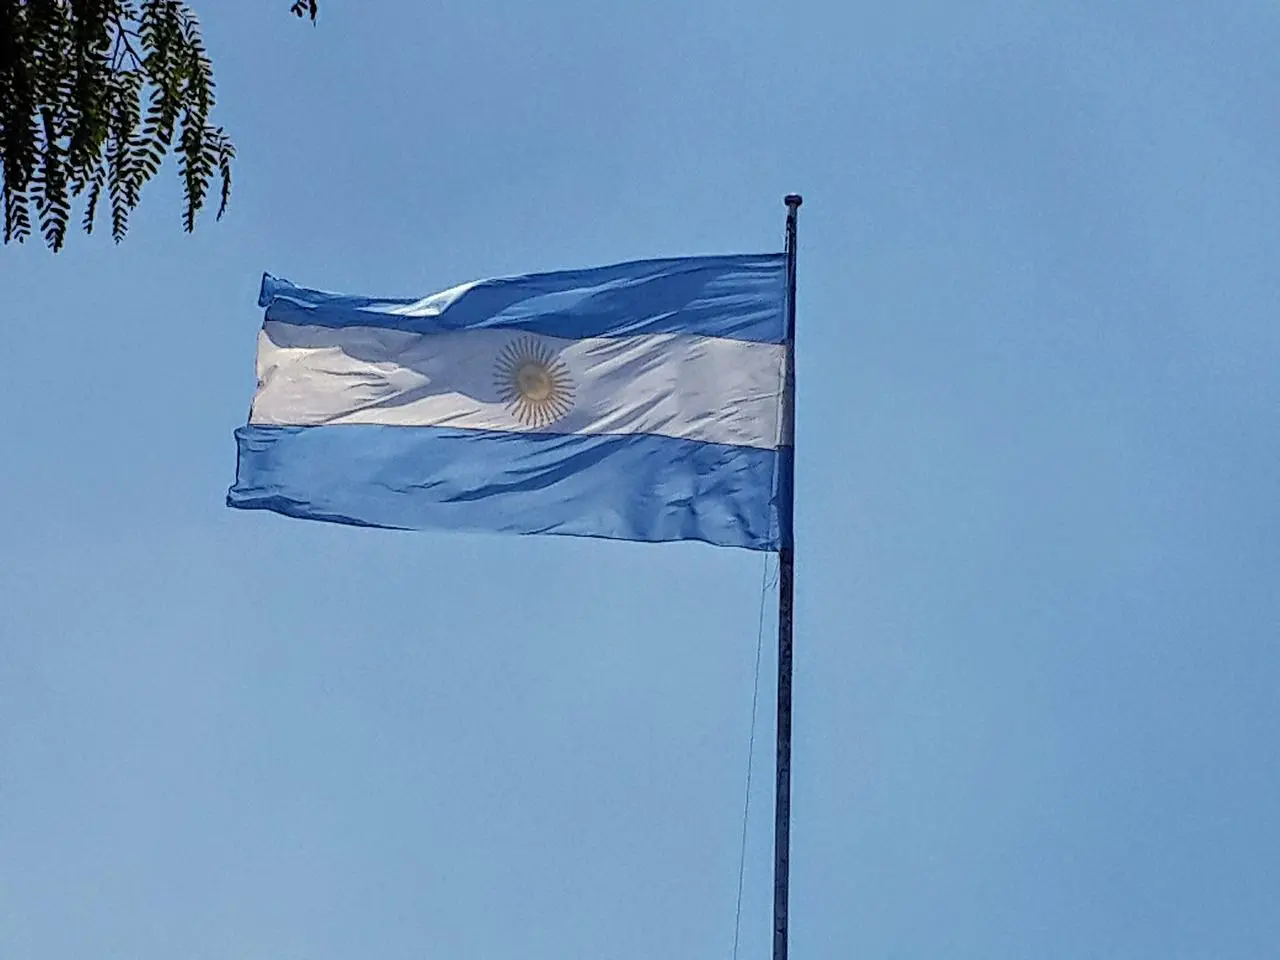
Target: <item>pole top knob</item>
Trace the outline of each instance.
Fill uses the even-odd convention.
[[[784,202],[787,207],[792,209],[800,207],[803,202],[802,196],[798,194],[789,194],[784,198]]]

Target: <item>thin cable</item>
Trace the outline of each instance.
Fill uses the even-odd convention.
[[[748,756],[747,761],[736,902],[732,960],[737,960],[739,948],[750,805],[758,711],[765,611],[769,582],[769,554],[765,553],[762,567],[757,638],[754,673]]]

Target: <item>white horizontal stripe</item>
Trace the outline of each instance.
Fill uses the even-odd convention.
[[[423,335],[376,327],[331,328],[268,322],[260,333],[257,364],[259,383],[249,422],[262,425],[372,424],[554,433],[621,434],[642,433],[769,449],[779,446],[780,399],[785,353],[783,345],[690,335],[666,334],[573,340],[531,335],[522,331],[494,329]],[[531,349],[563,367],[572,402],[558,419],[538,424],[535,410],[515,405],[501,359]]]

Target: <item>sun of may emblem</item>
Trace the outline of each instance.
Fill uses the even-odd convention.
[[[513,416],[523,424],[534,427],[544,427],[560,419],[568,413],[573,404],[573,385],[567,368],[550,348],[533,336],[523,336],[507,344],[499,355],[496,366],[496,380],[501,399]]]

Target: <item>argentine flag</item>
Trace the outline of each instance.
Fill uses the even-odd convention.
[[[786,547],[791,445],[786,426],[786,262],[782,254],[656,260],[467,283],[421,299],[381,299],[324,293],[266,275],[258,304],[266,310],[257,345],[257,387],[247,425],[237,430],[238,467],[227,505],[309,519],[378,527],[543,533],[649,541],[694,540],[758,550]]]

